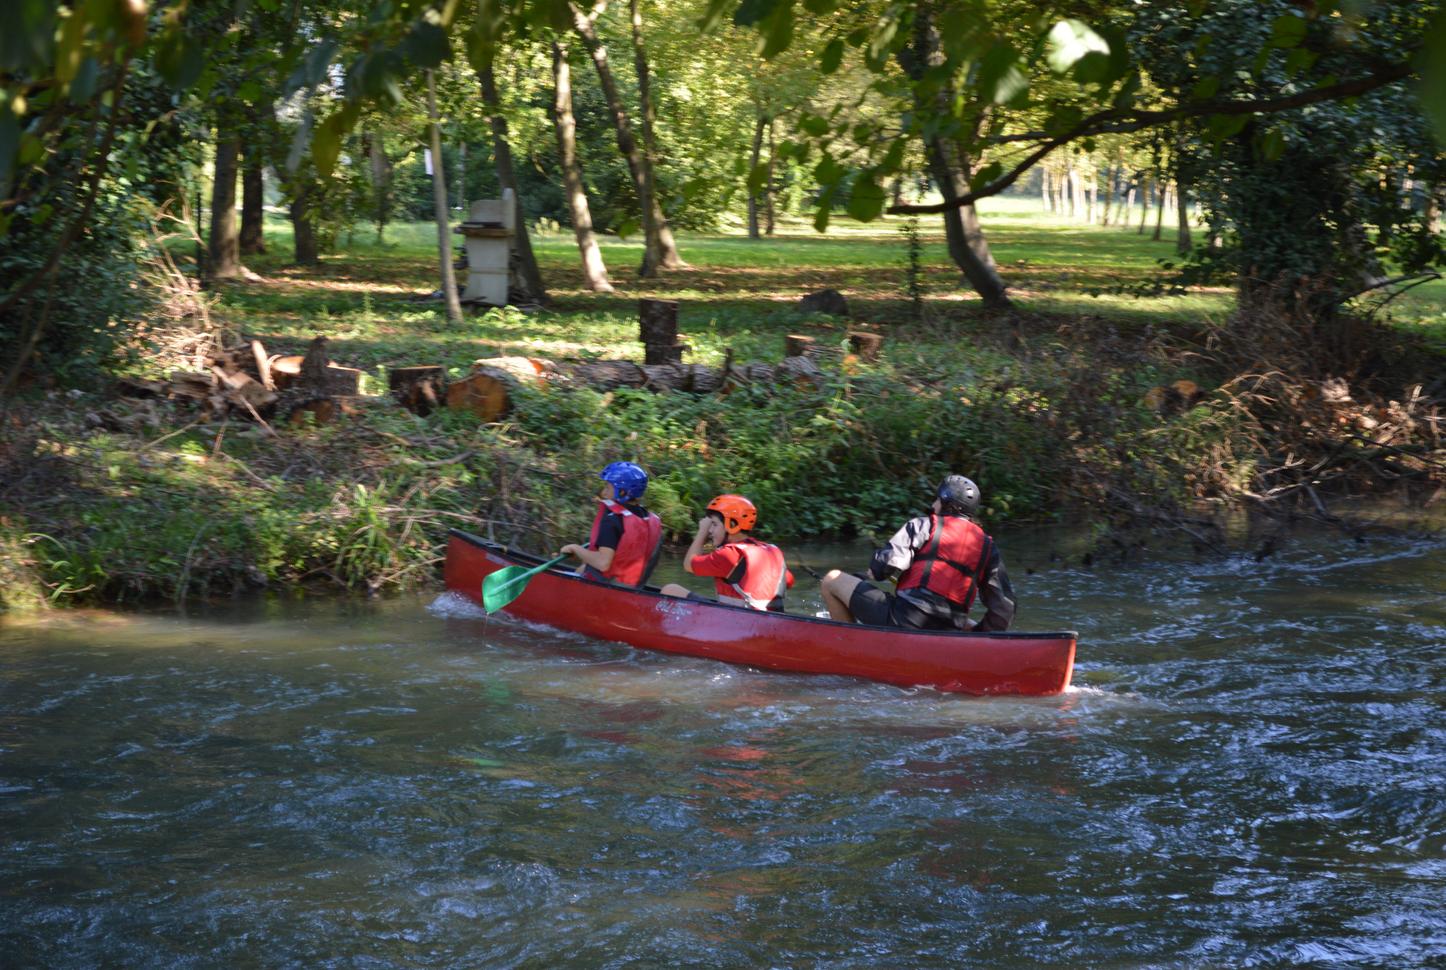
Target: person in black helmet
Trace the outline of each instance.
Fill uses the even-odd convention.
[[[832,619],[881,626],[987,632],[1007,630],[1015,613],[1014,594],[996,545],[974,520],[980,500],[979,489],[970,479],[951,474],[939,486],[929,514],[910,519],[873,557],[868,573],[876,580],[897,579],[897,591],[891,594],[858,577],[833,569],[822,580],[823,597]],[[977,598],[987,611],[978,625],[970,621],[968,612]]]

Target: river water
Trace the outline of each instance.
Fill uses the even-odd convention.
[[[1446,966],[1446,546],[1418,539],[1378,538],[1359,546],[1327,535],[1295,542],[1262,563],[1247,557],[1090,568],[1049,558],[1050,538],[1001,536],[1022,602],[1019,628],[1080,630],[1075,688],[1059,698],[971,699],[836,678],[782,675],[639,651],[488,618],[446,593],[374,603],[260,601],[174,616],[91,613],[0,629],[0,967],[1033,967]],[[861,567],[861,550],[809,548],[805,561]],[[816,584],[802,576],[796,608],[817,608]]]

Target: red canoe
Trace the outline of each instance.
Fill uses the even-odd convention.
[[[781,671],[854,676],[901,686],[928,686],[942,691],[974,694],[1054,695],[1070,684],[1076,641],[1075,632],[957,634],[874,627],[664,596],[653,588],[634,589],[584,580],[571,572],[554,569],[536,575],[505,611],[517,617],[603,640],[616,641],[637,647]],[[456,529],[452,532],[445,563],[446,587],[480,603],[482,578],[506,566],[538,566],[542,560],[510,550]]]

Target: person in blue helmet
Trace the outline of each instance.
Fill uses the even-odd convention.
[[[608,464],[598,476],[604,483],[598,500],[599,504],[588,542],[584,545],[568,544],[559,549],[560,554],[574,556],[583,562],[582,574],[592,579],[636,587],[644,584],[657,563],[661,549],[662,526],[658,517],[638,504],[647,487],[648,477],[645,471],[635,463],[626,461]]]
[[[887,546],[875,552],[868,573],[875,580],[897,579],[896,593],[887,593],[865,580],[833,569],[822,580],[823,598],[832,619],[881,626],[986,632],[1007,630],[1015,614],[1015,597],[994,540],[975,522],[981,494],[975,483],[961,475],[950,475],[940,484],[929,513],[910,520],[892,538]],[[977,625],[969,620],[969,612],[977,597],[987,611]]]

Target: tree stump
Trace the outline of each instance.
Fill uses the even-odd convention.
[[[394,368],[388,372],[389,389],[397,401],[404,407],[422,417],[429,415],[433,410],[444,405],[447,385],[444,367],[433,365]]]
[[[678,344],[678,303],[674,301],[647,299],[639,299],[640,341],[646,345],[655,344],[669,346]]]
[[[847,300],[839,291],[832,289],[825,289],[807,295],[801,298],[798,305],[799,311],[807,313],[820,313],[832,316],[846,317],[850,315]]]
[[[883,343],[883,335],[859,331],[851,331],[848,335],[848,341],[853,352],[861,358],[867,361],[876,361]]]

